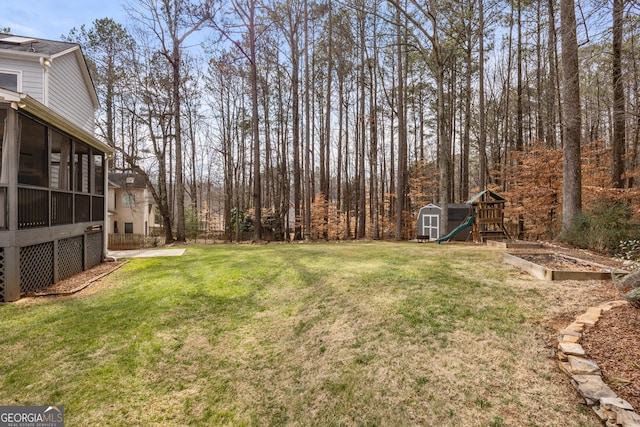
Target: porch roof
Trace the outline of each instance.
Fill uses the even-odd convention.
[[[99,139],[95,136],[82,129],[27,94],[14,92],[0,87],[0,102],[10,103],[11,107],[15,110],[21,110],[27,112],[66,133],[73,137],[110,156],[113,155],[113,148]]]

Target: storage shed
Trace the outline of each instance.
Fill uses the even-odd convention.
[[[440,204],[431,203],[421,208],[418,215],[417,222],[417,240],[435,240],[443,236],[448,232],[464,222],[470,213],[470,206],[465,204],[448,204],[448,208],[449,230],[441,226],[441,219],[442,209]],[[465,230],[456,234],[451,240],[466,241],[469,236],[470,231]]]

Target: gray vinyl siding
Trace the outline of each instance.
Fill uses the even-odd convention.
[[[62,56],[55,58],[49,71],[49,99],[48,106],[67,118],[81,128],[92,134],[95,128],[94,123],[94,110],[92,100],[86,84],[79,67],[85,64],[79,64],[74,53],[70,52]]]
[[[36,61],[28,61],[6,58],[0,59],[0,69],[4,71],[15,72],[19,73],[22,85],[17,91],[28,94],[40,102],[44,103],[44,91],[43,84],[44,72],[42,66]]]

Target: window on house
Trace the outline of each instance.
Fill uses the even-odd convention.
[[[50,166],[50,179],[51,187],[55,189],[66,190],[71,190],[71,138],[58,132],[54,131],[52,133],[52,144]]]
[[[89,147],[81,143],[76,141],[74,145],[75,152],[74,155],[75,187],[76,191],[85,193],[89,193]]]
[[[21,184],[48,187],[48,165],[47,128],[43,125],[28,117],[20,115],[20,120],[21,129],[20,138],[20,155],[18,175],[18,183]]]
[[[19,92],[19,76],[18,72],[0,71],[0,87],[9,90],[16,92]]]
[[[114,221],[114,234],[118,234],[118,222],[116,221]]]
[[[135,207],[135,193],[125,192],[123,193],[122,194],[122,207]]]
[[[125,234],[133,234],[133,223],[127,222],[125,222]]]

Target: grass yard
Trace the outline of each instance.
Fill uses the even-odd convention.
[[[88,289],[72,297],[28,299],[0,306],[0,405],[64,405],[66,426],[176,425],[269,426],[597,426],[600,422],[581,403],[566,377],[556,368],[553,323],[566,320],[600,300],[601,281],[561,284],[536,280],[502,264],[499,250],[467,246],[377,242],[355,243],[189,246],[184,257],[136,259]]]

